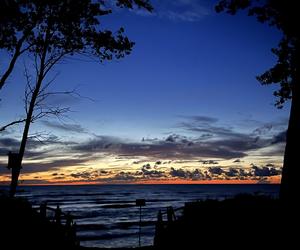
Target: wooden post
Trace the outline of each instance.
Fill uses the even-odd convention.
[[[141,230],[142,218],[141,209],[142,211],[142,206],[145,206],[146,205],[145,200],[146,199],[137,199],[136,202],[136,206],[139,206],[139,218],[140,216],[139,225],[139,247],[141,247]]]
[[[8,164],[7,168],[10,169],[11,169],[11,182],[10,189],[9,193],[10,197],[14,197],[14,195],[15,195],[18,182],[18,180],[21,168],[21,162],[20,155],[17,153],[8,152]]]

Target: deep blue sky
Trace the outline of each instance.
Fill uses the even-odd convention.
[[[139,141],[143,138],[164,138],[173,133],[179,133],[192,136],[193,132],[182,128],[181,123],[195,116],[202,116],[216,118],[219,125],[236,131],[249,133],[257,128],[258,124],[277,123],[288,117],[288,107],[278,111],[273,105],[275,100],[272,94],[276,86],[261,86],[254,77],[273,65],[277,61],[269,49],[276,46],[280,38],[279,32],[275,29],[259,23],[253,17],[249,17],[243,12],[235,16],[214,13],[214,1],[170,0],[167,1],[153,1],[155,10],[153,14],[136,11],[119,10],[102,20],[105,26],[115,28],[123,26],[130,39],[136,42],[132,54],[121,60],[100,64],[96,62],[84,62],[80,60],[68,60],[63,64],[57,66],[54,72],[61,72],[52,88],[59,90],[67,90],[78,86],[78,91],[84,96],[94,99],[94,102],[84,99],[57,97],[53,102],[68,106],[75,111],[69,114],[70,119],[64,119],[65,123],[76,125],[89,134],[71,133],[66,135],[66,131],[57,129],[42,122],[34,124],[32,131],[36,129],[50,131],[58,136],[68,136],[73,139],[83,140],[92,134],[118,137],[132,141]],[[22,74],[23,61],[19,61],[14,75],[0,95],[1,122],[7,122],[22,115],[22,100],[24,81]],[[18,134],[22,128],[15,128],[14,135]],[[4,58],[1,63],[6,63]],[[51,121],[55,125],[57,121]]]

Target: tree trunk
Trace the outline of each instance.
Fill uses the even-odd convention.
[[[299,177],[300,179],[300,168],[299,164],[300,156],[299,146],[300,140],[300,99],[299,72],[296,72],[296,75],[294,83],[292,87],[292,98],[290,116],[286,138],[286,145],[284,157],[284,162],[283,167],[281,184],[280,191],[280,198],[284,205],[291,206],[295,207],[298,203],[300,192]],[[296,68],[299,69],[299,67]]]
[[[34,91],[33,91],[28,111],[27,115],[21,143],[19,150],[19,157],[18,164],[12,168],[12,173],[10,189],[10,197],[14,197],[18,183],[18,180],[24,155],[30,126],[31,122],[37,97],[38,97],[41,86],[44,78],[45,64],[46,57],[47,51],[47,47],[45,46],[41,59],[39,72]]]

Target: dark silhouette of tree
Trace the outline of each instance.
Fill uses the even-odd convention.
[[[152,7],[147,0],[114,0],[116,1],[70,0],[65,1],[57,0],[16,0],[12,1],[5,1],[0,5],[1,14],[5,14],[2,5],[9,11],[9,15],[0,18],[0,31],[1,49],[5,49],[13,54],[7,70],[1,78],[1,88],[12,71],[16,61],[20,55],[27,56],[33,59],[34,63],[34,77],[27,77],[27,86],[29,90],[25,95],[26,101],[26,119],[16,164],[12,169],[12,177],[10,193],[11,197],[15,195],[17,185],[28,136],[30,124],[37,118],[65,111],[58,108],[57,110],[41,110],[39,105],[49,93],[45,93],[45,89],[54,80],[47,77],[50,71],[62,60],[72,56],[86,56],[96,58],[101,62],[106,60],[119,59],[130,53],[134,44],[124,34],[124,28],[121,27],[118,31],[114,32],[107,29],[101,29],[100,18],[113,12],[105,2],[114,3],[117,7],[124,8],[141,8],[151,11]],[[5,28],[2,24],[6,24]]]
[[[2,66],[0,78],[0,91],[11,74],[18,59],[27,52],[30,52],[32,48],[36,45],[35,32],[39,25],[41,25],[45,20],[43,6],[46,6],[47,2],[51,3],[51,1],[42,1],[44,3],[38,3],[38,0],[4,0],[0,2],[0,49],[8,52],[10,56],[10,59],[7,66]],[[121,8],[143,8],[151,12],[152,8],[148,0],[114,0],[116,5]],[[109,8],[104,8],[106,1],[94,1],[94,4],[89,7],[90,8],[86,14],[92,18],[98,16],[106,15],[112,12]],[[67,0],[64,6],[71,5],[81,7],[90,3],[88,1],[81,1],[84,3],[79,3],[79,1]],[[57,1],[52,1],[52,4],[53,6],[59,2]],[[90,20],[92,25],[95,25],[95,20]],[[90,18],[87,16],[82,16],[79,18]],[[63,22],[67,22],[66,18]]]
[[[282,33],[282,38],[279,43],[277,48],[273,48],[272,51],[277,57],[277,63],[271,68],[257,78],[263,85],[274,84],[279,85],[279,89],[273,93],[278,98],[275,104],[278,108],[282,108],[284,104],[287,100],[291,99],[291,105],[290,116],[286,138],[286,143],[280,193],[280,197],[284,203],[292,205],[297,202],[299,194],[299,187],[298,180],[300,175],[299,160],[300,124],[300,119],[299,114],[300,110],[299,61],[299,51],[300,47],[299,40],[299,27],[296,25],[299,24],[300,18],[298,11],[297,1],[289,0],[280,1],[276,0],[260,0],[256,1],[246,0],[221,0],[216,7],[217,12],[225,11],[230,14],[234,15],[239,10],[247,10],[249,16],[255,16],[259,22],[266,23],[279,29]]]

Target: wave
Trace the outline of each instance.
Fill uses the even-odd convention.
[[[90,231],[101,230],[105,230],[109,228],[108,225],[98,224],[77,224],[76,227],[77,230],[80,231]]]
[[[126,233],[112,234],[94,235],[79,235],[78,237],[80,241],[88,241],[105,240],[118,238],[131,237],[129,236],[134,236],[137,234],[133,232],[131,233]]]
[[[110,204],[108,205],[102,205],[101,208],[127,208],[133,207],[137,206],[134,204]]]
[[[137,228],[140,224],[140,222],[138,221],[128,221],[126,222],[118,222],[110,224],[77,224],[76,228],[77,230],[82,232],[91,231],[95,231],[119,229],[128,229],[133,227]],[[154,226],[156,223],[156,221],[142,221],[140,226],[145,227]]]

